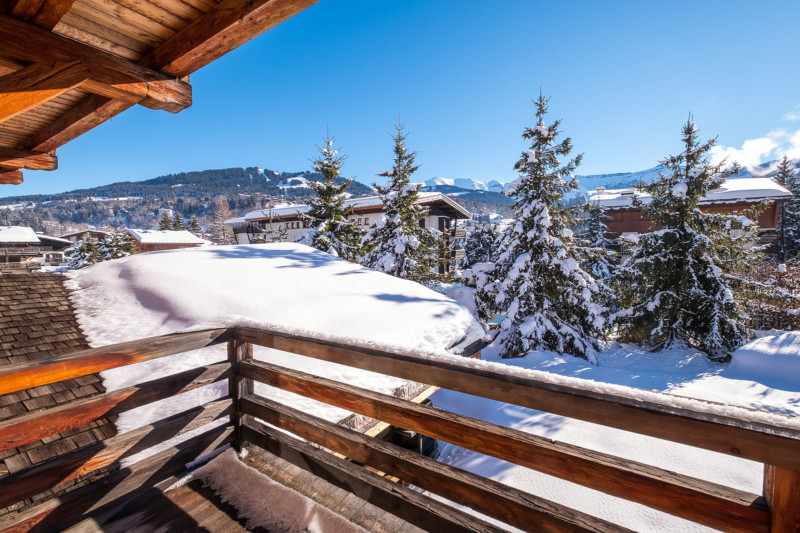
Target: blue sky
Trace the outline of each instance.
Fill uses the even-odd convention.
[[[668,153],[678,151],[680,127],[691,111],[704,136],[718,136],[722,154],[750,163],[776,158],[786,152],[800,159],[800,73],[796,67],[799,1],[584,2],[405,0],[324,0],[192,75],[194,106],[176,115],[136,107],[58,150],[60,169],[52,172],[27,172],[22,186],[0,186],[0,196],[57,192],[125,180],[140,180],[182,171],[253,166],[289,171],[307,169],[327,126],[348,158],[343,173],[366,183],[380,182],[375,173],[390,166],[392,145],[389,135],[399,115],[409,130],[409,147],[419,152],[417,182],[436,176],[511,180],[513,164],[524,146],[519,133],[534,120],[531,99],[542,89],[551,98],[551,118],[562,118],[562,131],[572,137],[577,152],[585,153],[579,175],[651,168]]]

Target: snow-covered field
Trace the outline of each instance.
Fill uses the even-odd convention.
[[[705,356],[689,348],[653,353],[635,346],[611,344],[598,356],[598,365],[594,366],[581,359],[549,352],[534,352],[521,359],[499,360],[495,347],[491,346],[483,351],[484,360],[557,375],[668,393],[789,415],[800,415],[800,331],[759,338],[737,351],[731,364],[712,364]],[[441,390],[431,397],[437,407],[564,442],[634,460],[757,494],[762,492],[763,465],[758,463],[589,423],[446,390]],[[448,444],[442,444],[439,460],[639,531],[705,531],[709,529],[642,506],[619,499],[552,477]]]

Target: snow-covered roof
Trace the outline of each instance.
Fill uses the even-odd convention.
[[[129,233],[137,240],[143,244],[203,244],[207,241],[199,238],[187,230],[152,230],[128,229]]]
[[[75,244],[71,241],[63,238],[45,235],[41,234],[37,234],[38,238],[39,236],[40,241],[42,240],[61,243],[64,244],[68,244],[70,245]]]
[[[275,219],[286,218],[292,218],[301,213],[306,213],[309,209],[309,205],[297,205],[293,206],[261,210],[249,212],[242,217],[245,221],[260,220],[271,218]],[[443,201],[465,216],[463,218],[471,218],[470,212],[442,193],[438,192],[418,192],[419,204],[427,204],[439,200]],[[354,198],[346,200],[344,204],[354,209],[373,208],[381,208],[383,204],[380,196],[368,196],[366,197]],[[231,219],[230,223],[241,223],[240,219]]]
[[[746,202],[756,202],[764,200],[784,200],[792,197],[792,193],[769,178],[759,177],[729,179],[721,187],[710,192],[699,203],[708,204]],[[593,202],[598,202],[606,208],[623,208],[632,206],[634,196],[643,204],[649,203],[651,199],[650,195],[642,191],[631,188],[619,189],[607,189],[599,188],[588,192],[588,201]]]
[[[82,230],[76,231],[61,235],[59,237],[67,239],[70,237],[80,235],[86,233],[97,233],[106,235],[110,235],[110,233],[105,231],[94,229],[86,229]]]
[[[40,241],[33,229],[29,227],[17,226],[0,226],[0,243],[19,243],[40,244]]]

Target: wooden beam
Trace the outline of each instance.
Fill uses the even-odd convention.
[[[80,87],[99,95],[142,105],[154,109],[162,109],[175,113],[191,106],[191,85],[174,77],[136,64],[101,50],[53,33],[30,23],[0,14],[0,54],[6,66],[14,64],[25,65],[35,63],[46,65],[61,63],[76,63],[90,74]]]
[[[54,121],[36,132],[25,144],[30,150],[44,152],[51,151],[76,138],[133,106],[134,104],[91,94],[72,107]]]
[[[43,361],[39,358],[33,357],[34,361],[3,366],[0,372],[0,394],[5,394],[77,377],[83,376],[106,370],[218,344],[228,340],[228,329],[213,329],[195,332],[171,334],[143,339],[56,356]]]
[[[141,65],[158,70],[177,77],[186,76],[314,4],[320,0],[224,0],[204,15],[198,18],[140,61]]]
[[[772,514],[771,533],[795,533],[800,531],[800,472],[785,469],[765,464],[764,479],[764,494]]]
[[[576,531],[619,531],[624,529],[610,523],[455,467],[445,464],[392,444],[368,437],[350,429],[267,399],[251,396],[243,400],[246,411],[263,421],[297,435],[324,448],[340,453],[347,458],[395,476],[405,481],[526,531],[547,532]]]
[[[243,429],[245,440],[305,470],[410,523],[427,531],[438,531],[452,533],[485,532],[499,533],[507,530],[489,523],[480,518],[456,509],[402,485],[394,483],[355,464],[282,433],[256,421],[250,421]]]
[[[0,77],[0,124],[60,95],[77,87],[89,78],[89,72],[77,61],[69,62],[63,61],[48,65],[35,63],[10,74]]]
[[[725,530],[765,532],[770,517],[757,496],[629,460],[567,444],[464,416],[300,372],[257,361],[241,363],[240,371],[246,376],[267,384],[344,409],[382,420],[403,428],[573,482],[618,497],[626,499],[693,521]],[[250,411],[255,416],[263,414]]]
[[[58,159],[54,153],[44,152],[37,152],[13,149],[4,147],[0,147],[0,166],[12,168],[23,168],[33,170],[54,170],[58,168]]]
[[[756,421],[749,421],[719,413],[730,406],[708,401],[680,398],[692,408],[674,406],[675,396],[667,394],[649,396],[648,400],[598,391],[589,381],[577,380],[569,384],[555,383],[545,380],[481,368],[474,368],[442,359],[426,358],[346,345],[280,333],[269,332],[250,328],[235,328],[234,336],[240,340],[275,349],[350,366],[495,400],[706,449],[755,461],[800,471],[800,431],[783,425]],[[771,417],[778,422],[785,416],[764,413],[764,417]]]
[[[191,369],[180,373],[64,404],[51,408],[36,411],[0,422],[0,451],[16,448],[89,423],[100,418],[116,416],[124,412],[156,401],[166,399],[220,381],[228,379],[231,373],[229,364],[225,362]]]
[[[17,185],[23,183],[23,173],[21,169],[15,169],[0,167],[0,184],[10,184]]]
[[[248,417],[243,412],[241,408],[241,402],[243,397],[254,393],[254,384],[252,379],[245,377],[242,373],[238,371],[240,363],[253,359],[253,348],[251,344],[232,339],[228,341],[228,361],[232,369],[228,390],[234,405],[234,412],[232,418],[233,425],[237,430],[236,440],[234,445],[238,452],[245,446],[241,436],[241,428]]]
[[[63,484],[103,469],[125,458],[215,421],[229,416],[232,410],[230,399],[219,399],[153,423],[76,450],[55,459],[0,479],[0,508],[4,508],[49,490],[57,490]]]
[[[51,29],[55,27],[63,16],[67,12],[74,2],[74,0],[18,0],[15,2],[7,1],[5,8],[2,12],[10,14],[19,19],[32,22],[37,25],[47,29]]]

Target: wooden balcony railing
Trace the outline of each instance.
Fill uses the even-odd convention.
[[[186,464],[229,442],[238,448],[248,443],[283,458],[424,529],[435,531],[496,531],[500,528],[405,486],[413,485],[527,531],[624,531],[619,526],[357,432],[255,394],[256,381],[320,401],[724,531],[761,532],[796,531],[800,523],[800,431],[782,426],[728,418],[716,403],[694,401],[689,408],[675,406],[674,397],[664,394],[663,402],[616,396],[583,385],[569,386],[462,366],[456,361],[427,359],[248,328],[237,327],[163,336],[78,352],[46,361],[9,366],[0,371],[0,395],[224,342],[228,343],[228,360],[0,422],[0,451],[24,445],[92,421],[227,379],[229,395],[13,475],[0,479],[0,509],[87,474],[101,470],[141,450],[214,421],[230,417],[228,422],[53,500],[38,504],[9,520],[0,521],[0,530],[29,531],[61,528],[153,490],[168,487],[185,469]],[[764,495],[752,494],[629,460],[575,446],[253,359],[254,344],[518,405],[765,463]],[[380,471],[404,482],[397,484],[373,472]]]

